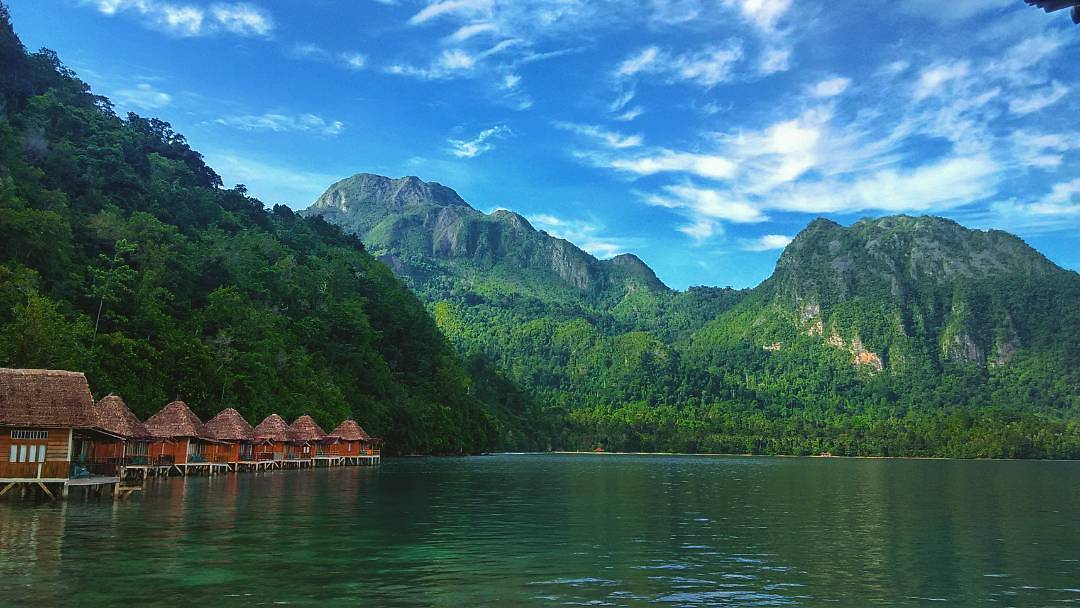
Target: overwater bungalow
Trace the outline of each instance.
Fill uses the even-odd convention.
[[[325,464],[332,464],[338,461],[338,458],[325,454],[321,456],[318,453],[318,447],[327,434],[310,416],[305,414],[296,419],[289,428],[289,441],[293,458],[297,460],[302,464],[314,464],[321,458]]]
[[[268,416],[254,428],[256,441],[255,450],[255,457],[257,461],[264,461],[268,460],[275,463],[278,468],[288,455],[289,435],[289,424],[276,413]]]
[[[161,440],[151,445],[151,458],[171,462],[173,469],[183,475],[193,472],[202,472],[213,474],[228,469],[228,464],[211,461],[217,446],[223,443],[211,436],[198,416],[182,401],[177,400],[168,404],[144,423],[146,427],[154,438]]]
[[[71,486],[86,486],[96,489],[111,487],[115,495],[120,490],[116,466],[89,468],[83,464],[91,459],[95,444],[122,442],[124,437],[101,428],[93,398],[83,373],[55,370],[0,368],[0,496],[17,487],[37,488],[50,498],[66,497]]]
[[[324,443],[329,451],[343,458],[345,464],[377,464],[380,455],[376,446],[379,440],[370,437],[354,419],[347,419],[328,434]]]
[[[227,408],[219,413],[205,425],[207,432],[214,438],[223,442],[216,450],[216,457],[224,460],[234,472],[243,469],[253,470],[272,467],[273,460],[256,461],[255,454],[256,436],[254,428],[233,408]]]
[[[119,474],[129,473],[135,478],[143,478],[151,474],[166,474],[170,466],[150,461],[150,444],[155,441],[150,432],[118,395],[110,394],[96,404],[97,417],[101,428],[122,438],[120,442],[99,442],[95,444],[93,456],[96,461],[114,461],[121,467]]]

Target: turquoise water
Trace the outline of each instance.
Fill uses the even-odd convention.
[[[52,504],[0,501],[0,604],[23,606],[206,605],[223,606],[538,606],[542,605],[783,606],[1080,605],[1080,463],[562,455],[509,455],[492,457],[386,460],[381,467],[266,473],[152,481],[144,496],[121,502],[95,499]]]

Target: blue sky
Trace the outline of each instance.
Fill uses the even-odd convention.
[[[304,209],[334,180],[358,172],[416,176],[450,185],[478,209],[512,208],[547,230],[605,258],[624,251],[638,254],[670,285],[752,286],[768,276],[784,244],[815,216],[846,222],[898,212],[943,214],[971,227],[1012,230],[1062,266],[1080,270],[1080,103],[1073,92],[1080,84],[1080,31],[1063,12],[1047,15],[1016,0],[913,0],[828,2],[808,0],[509,0],[316,0],[266,3],[187,0],[8,0],[17,31],[30,48],[48,47],[120,110],[163,118],[184,134],[229,184],[243,183],[264,201]]]

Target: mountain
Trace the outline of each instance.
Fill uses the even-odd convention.
[[[693,288],[682,293],[666,288],[642,260],[628,254],[604,261],[532,227],[524,217],[505,209],[488,215],[475,210],[449,188],[412,177],[397,179],[361,174],[336,183],[303,214],[322,217],[356,235],[416,291],[461,353],[483,359],[527,390],[558,420],[552,441],[559,447],[732,452],[1014,456],[1080,455],[1080,316],[1080,276],[1058,267],[1016,237],[1003,232],[971,230],[943,218],[898,216],[863,220],[847,228],[823,218],[810,223],[783,252],[772,276],[753,290]]]
[[[203,419],[232,406],[253,423],[274,411],[289,419],[308,413],[329,429],[346,417],[355,417],[372,433],[385,438],[388,452],[458,453],[527,446],[544,424],[505,379],[457,355],[413,293],[353,237],[320,220],[301,218],[282,205],[268,210],[241,187],[224,189],[220,178],[167,122],[133,115],[116,117],[108,100],[95,94],[48,50],[28,54],[11,27],[5,7],[0,2],[0,367],[59,368],[84,371],[96,396],[117,392],[143,419],[173,398],[184,398]],[[444,191],[432,189],[423,198],[453,204]],[[409,194],[400,191],[396,199],[407,205]]]
[[[400,274],[426,284],[433,274],[432,261],[440,262],[436,275],[441,276],[449,272],[464,276],[479,272],[524,289],[548,292],[553,288],[566,290],[573,297],[591,301],[615,300],[628,289],[640,288],[661,293],[668,289],[643,262],[629,253],[607,261],[598,260],[569,242],[538,231],[521,215],[504,209],[486,215],[472,208],[452,189],[437,183],[429,183],[412,176],[395,179],[364,173],[334,183],[304,214],[317,215],[358,235],[374,251],[382,252],[383,258]]]
[[[411,177],[395,179],[369,174],[359,174],[335,183],[301,215],[318,216],[362,238],[368,250],[392,267],[428,305],[440,327],[463,354],[483,358],[529,389],[542,403],[557,408],[556,417],[593,394],[624,402],[660,403],[671,398],[668,390],[678,356],[671,346],[742,299],[744,291],[701,287],[680,293],[666,287],[643,261],[630,253],[601,261],[567,241],[537,230],[522,215],[503,209],[487,215],[470,207],[450,188]]]
[[[824,334],[833,342],[843,341],[854,349],[858,361],[878,367],[910,365],[914,348],[923,348],[936,365],[945,361],[996,366],[1006,366],[1016,355],[1030,350],[1045,351],[1078,347],[1076,328],[1080,328],[1080,284],[1075,273],[1061,269],[1018,238],[1003,231],[972,231],[944,218],[899,216],[860,221],[847,229],[827,220],[816,220],[789,245],[760,291],[794,312],[798,323],[811,333]],[[873,315],[845,313],[872,310]],[[879,353],[860,346],[864,342]]]

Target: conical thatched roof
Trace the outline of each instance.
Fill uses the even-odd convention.
[[[84,373],[57,370],[15,369],[0,368],[0,423],[11,426],[92,428],[97,426],[96,409]]]
[[[211,438],[205,426],[195,413],[182,401],[173,401],[148,419],[144,424],[152,436],[160,438],[188,437]]]
[[[147,439],[151,437],[149,430],[145,426],[128,407],[121,397],[111,393],[96,404],[96,411],[100,428],[128,439]]]
[[[275,413],[268,416],[256,426],[254,430],[256,439],[260,441],[268,440],[280,442],[288,441],[290,437],[289,432],[289,426],[282,417]]]
[[[308,415],[303,415],[296,420],[289,428],[290,440],[298,442],[307,441],[316,441],[320,440],[326,436],[325,431]]]
[[[339,425],[327,435],[345,441],[366,441],[370,440],[370,436],[358,424],[354,419],[347,419]]]
[[[255,429],[233,408],[227,408],[219,413],[205,425],[207,432],[215,439],[226,441],[255,441]]]

